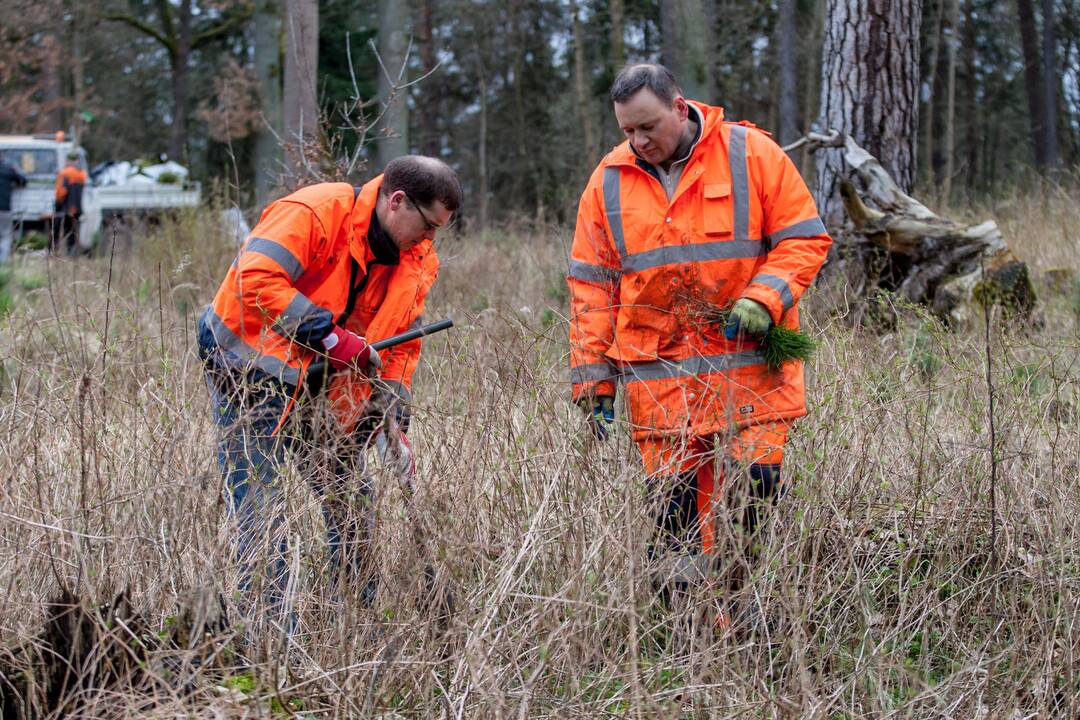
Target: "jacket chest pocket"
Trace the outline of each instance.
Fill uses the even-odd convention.
[[[733,235],[733,210],[730,181],[723,183],[707,183],[703,185],[703,202],[702,213],[704,233],[714,239],[722,239]]]

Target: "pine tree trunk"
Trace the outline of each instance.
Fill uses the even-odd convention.
[[[967,197],[970,201],[974,194],[979,171],[978,152],[978,131],[980,120],[976,99],[977,88],[976,43],[974,8],[974,0],[965,0],[964,7],[963,52],[964,78],[964,115],[966,119],[965,143],[967,160],[965,173]]]
[[[1059,81],[1056,66],[1056,56],[1057,50],[1056,35],[1055,0],[1042,0],[1043,16],[1042,75],[1042,112],[1044,121],[1043,132],[1043,154],[1046,165],[1052,167],[1059,163],[1059,151],[1057,133],[1057,86]]]
[[[576,103],[584,144],[584,156],[582,160],[582,167],[587,173],[599,159],[598,146],[591,108],[586,72],[585,38],[576,0],[570,0],[569,10],[572,16],[572,34],[574,46],[574,83]]]
[[[798,123],[798,96],[797,81],[795,17],[797,6],[796,0],[780,0],[776,40],[778,48],[779,78],[778,106],[779,120],[779,140],[781,145],[786,145],[799,138]]]
[[[178,27],[175,52],[170,56],[174,104],[168,155],[175,161],[183,163],[187,162],[186,152],[188,99],[188,82],[191,47],[191,17],[192,5],[191,0],[183,0],[179,8]]]
[[[319,136],[318,114],[316,100],[318,44],[318,0],[285,0],[285,60],[283,120],[287,162],[295,184],[303,182],[313,174],[311,163],[317,156],[315,149]]]
[[[419,0],[419,29],[418,36],[420,55],[423,73],[426,77],[419,90],[422,98],[424,111],[420,113],[420,148],[425,155],[436,157],[440,155],[441,145],[438,121],[441,116],[441,105],[442,89],[441,74],[437,72],[429,75],[436,67],[436,49],[433,28],[434,0]]]
[[[383,168],[390,160],[408,153],[408,111],[404,94],[397,88],[408,81],[405,65],[408,40],[410,6],[405,0],[380,0],[378,43],[378,49],[385,71],[380,67],[378,90],[380,102],[385,113],[377,133],[376,147],[379,169]]]
[[[945,38],[947,75],[946,88],[945,133],[944,161],[941,186],[941,197],[947,204],[950,200],[954,170],[955,142],[955,107],[956,85],[956,63],[957,59],[959,0],[944,0],[948,3],[947,18],[949,32]]]
[[[847,134],[878,159],[904,192],[910,191],[914,178],[918,122],[919,33],[921,21],[920,0],[827,0],[823,45],[820,126]],[[838,179],[844,175],[844,156],[838,149],[819,151],[817,159],[817,186],[819,208],[827,223],[835,227],[843,220],[843,209],[839,200]]]
[[[261,0],[253,19],[254,29],[254,65],[258,81],[261,112],[263,124],[256,132],[254,143],[254,159],[256,204],[259,208],[266,205],[277,186],[282,167],[281,148],[275,133],[282,133],[282,109],[281,0]]]
[[[623,0],[610,0],[608,8],[611,22],[611,31],[610,42],[611,48],[612,78],[621,69],[626,61],[625,54],[624,31],[624,5]]]
[[[930,87],[926,95],[922,117],[923,127],[923,137],[920,149],[922,160],[922,174],[928,186],[935,184],[934,169],[935,137],[935,120],[938,71],[943,20],[946,0],[935,0],[936,4],[933,19],[933,24],[928,33],[929,46],[927,55],[926,80]]]
[[[1043,137],[1045,122],[1043,115],[1042,88],[1043,88],[1038,47],[1038,37],[1032,0],[1017,0],[1017,10],[1024,62],[1025,86],[1028,104],[1031,140],[1035,165],[1040,168],[1046,166],[1045,148]]]
[[[670,48],[670,53],[674,60],[674,67],[669,64],[687,97],[707,102],[711,100],[713,82],[708,60],[707,44],[713,40],[706,23],[707,15],[704,0],[662,0],[661,6],[670,5],[673,24],[674,35],[670,38],[665,35],[664,49]]]

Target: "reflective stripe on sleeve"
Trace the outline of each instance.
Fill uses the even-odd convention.
[[[794,303],[794,300],[788,282],[781,278],[767,273],[760,273],[753,278],[750,284],[760,284],[775,290],[780,296],[784,311],[790,309]]]
[[[211,308],[207,312],[207,323],[218,346],[240,361],[228,363],[234,367],[254,366],[271,376],[292,385],[298,384],[300,371],[277,358],[259,352],[232,331]]]
[[[297,292],[286,308],[276,320],[272,328],[276,332],[284,336],[291,336],[295,334],[302,323],[322,314],[328,317],[332,324],[332,316],[329,311],[313,303],[302,293]]]
[[[571,260],[569,264],[569,268],[568,277],[586,282],[603,283],[614,283],[618,281],[620,277],[620,272],[618,269]]]
[[[251,252],[263,255],[275,261],[289,275],[291,282],[295,283],[303,274],[304,268],[292,252],[278,242],[266,238],[252,237],[244,248],[244,252]]]
[[[571,383],[576,384],[594,382],[615,381],[618,376],[618,371],[610,363],[593,363],[575,366],[571,368]]]
[[[771,246],[783,240],[794,237],[811,237],[828,233],[822,220],[818,217],[814,217],[794,224],[770,234],[767,239]]]

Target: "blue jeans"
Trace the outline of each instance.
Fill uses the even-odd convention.
[[[280,476],[289,457],[293,457],[307,483],[319,497],[326,526],[331,592],[337,596],[347,583],[360,589],[362,602],[369,606],[373,599],[376,580],[371,549],[374,514],[373,479],[366,472],[363,443],[337,436],[321,398],[301,391],[286,421],[277,428],[293,390],[274,381],[238,382],[233,374],[211,368],[205,373],[212,400],[214,419],[220,433],[218,460],[224,476],[228,513],[234,525],[236,559],[241,573],[236,600],[245,622],[269,619],[290,633],[295,629],[294,597],[290,570],[284,496]]]

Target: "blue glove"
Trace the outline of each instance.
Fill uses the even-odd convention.
[[[614,398],[609,396],[598,396],[594,398],[582,398],[578,404],[587,415],[587,423],[593,436],[602,442],[608,438],[608,427],[614,423],[615,416],[614,409]]]
[[[731,311],[724,333],[727,340],[735,340],[739,335],[744,335],[759,339],[766,334],[772,325],[772,320],[767,309],[759,302],[746,298],[741,298],[735,304]]]

